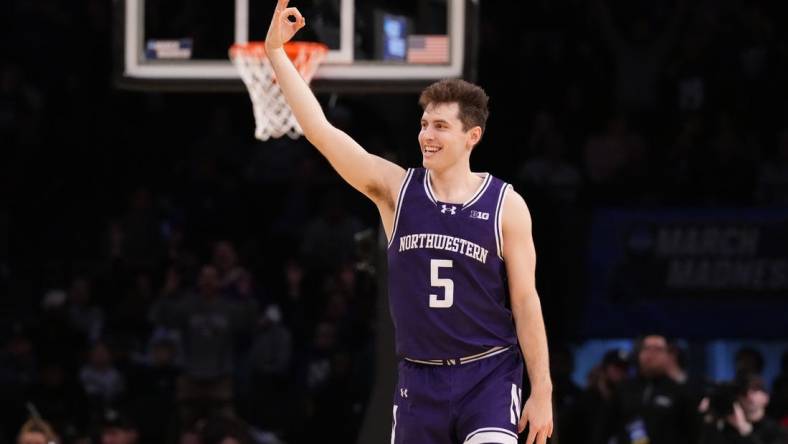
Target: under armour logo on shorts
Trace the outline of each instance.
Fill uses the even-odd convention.
[[[407,398],[408,396],[408,389],[406,388],[400,388],[400,393],[402,398]]]
[[[442,206],[441,213],[446,214],[444,213],[450,212],[450,214],[455,215],[456,213],[456,206],[452,206],[450,207],[444,204],[442,204]]]

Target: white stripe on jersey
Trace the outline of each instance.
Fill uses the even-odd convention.
[[[504,182],[499,193],[498,202],[496,206],[495,225],[495,234],[498,251],[498,255],[501,260],[503,260],[503,239],[501,219],[501,214],[502,216],[504,198],[507,191],[510,187],[510,185]]]
[[[390,247],[396,237],[397,228],[401,211],[402,204],[409,183],[414,171],[413,169],[408,169],[406,176],[402,184],[398,196],[395,211],[394,223],[389,241],[387,247]]]

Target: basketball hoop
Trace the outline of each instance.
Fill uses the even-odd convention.
[[[255,137],[263,142],[271,137],[277,138],[286,134],[293,139],[300,137],[303,132],[286,101],[280,88],[276,82],[274,71],[267,56],[263,42],[252,42],[241,44],[234,44],[230,49],[229,54],[249,92],[252,101],[256,124]],[[284,45],[284,49],[305,81],[309,83],[328,50],[326,45],[314,42],[289,42]]]

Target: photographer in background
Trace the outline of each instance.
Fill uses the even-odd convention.
[[[700,410],[704,417],[701,440],[700,444],[788,444],[788,438],[775,421],[765,415],[766,407],[769,402],[769,396],[764,387],[762,377],[752,374],[745,374],[739,376],[734,384],[722,384],[713,388],[707,397],[702,400]]]
[[[697,403],[693,402],[686,389],[668,376],[669,352],[672,343],[665,336],[658,334],[649,334],[639,339],[636,349],[637,374],[633,378],[624,380],[617,385],[594,434],[593,443],[598,444],[612,443],[621,444],[695,444],[697,440]]]

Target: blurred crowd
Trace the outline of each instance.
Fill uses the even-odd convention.
[[[270,243],[287,258],[278,267],[254,274],[241,259],[232,240],[218,240],[210,244],[210,253],[205,261],[173,230],[166,244],[159,222],[150,227],[144,190],[133,194],[131,214],[121,222],[107,224],[104,257],[73,273],[64,288],[54,287],[45,291],[31,313],[17,311],[15,319],[4,322],[3,347],[0,353],[0,442],[10,442],[17,428],[32,412],[45,418],[64,443],[127,443],[131,436],[139,436],[142,442],[196,442],[188,440],[212,430],[217,420],[215,433],[234,427],[244,434],[253,429],[260,434],[256,442],[274,442],[287,436],[288,442],[308,442],[329,428],[351,438],[358,430],[372,383],[374,307],[377,297],[375,269],[369,254],[377,240],[350,218],[336,213],[324,214],[308,223],[302,245],[288,252],[285,245]],[[142,263],[134,260],[134,251],[144,251]],[[118,431],[134,431],[121,437],[106,437]],[[325,217],[330,218],[333,232],[327,234]]]
[[[355,437],[373,384],[375,306],[378,302],[377,216],[373,208],[340,181],[304,140],[254,143],[250,100],[244,95],[123,91],[113,86],[114,28],[110,3],[97,0],[9,0],[0,7],[0,139],[3,143],[0,194],[11,205],[0,208],[0,317],[0,442],[128,443],[311,442],[327,435]],[[784,206],[788,201],[788,42],[781,20],[788,16],[788,3],[776,0],[539,0],[507,3],[503,9],[481,2],[478,80],[491,96],[491,120],[473,163],[515,184],[530,204],[540,262],[538,280],[554,355],[558,440],[569,443],[778,443],[786,421],[786,363],[770,389],[760,377],[757,358],[746,358],[734,382],[712,386],[688,372],[679,347],[661,336],[646,336],[631,357],[612,350],[581,389],[570,380],[571,353],[565,351],[583,297],[585,242],[589,212],[602,206]],[[323,97],[329,118],[372,151],[411,167],[420,163],[416,140],[420,112],[414,94]]]
[[[735,377],[730,381],[714,381],[707,378],[689,363],[687,350],[677,342],[660,334],[647,334],[636,340],[633,350],[609,349],[600,362],[588,373],[585,387],[579,387],[571,378],[573,368],[572,353],[559,347],[552,350],[551,367],[554,384],[554,403],[558,432],[556,442],[564,444],[723,444],[788,443],[788,349],[783,354],[781,372],[769,388],[763,376],[764,358],[757,349],[745,346],[737,351],[734,358]]]

